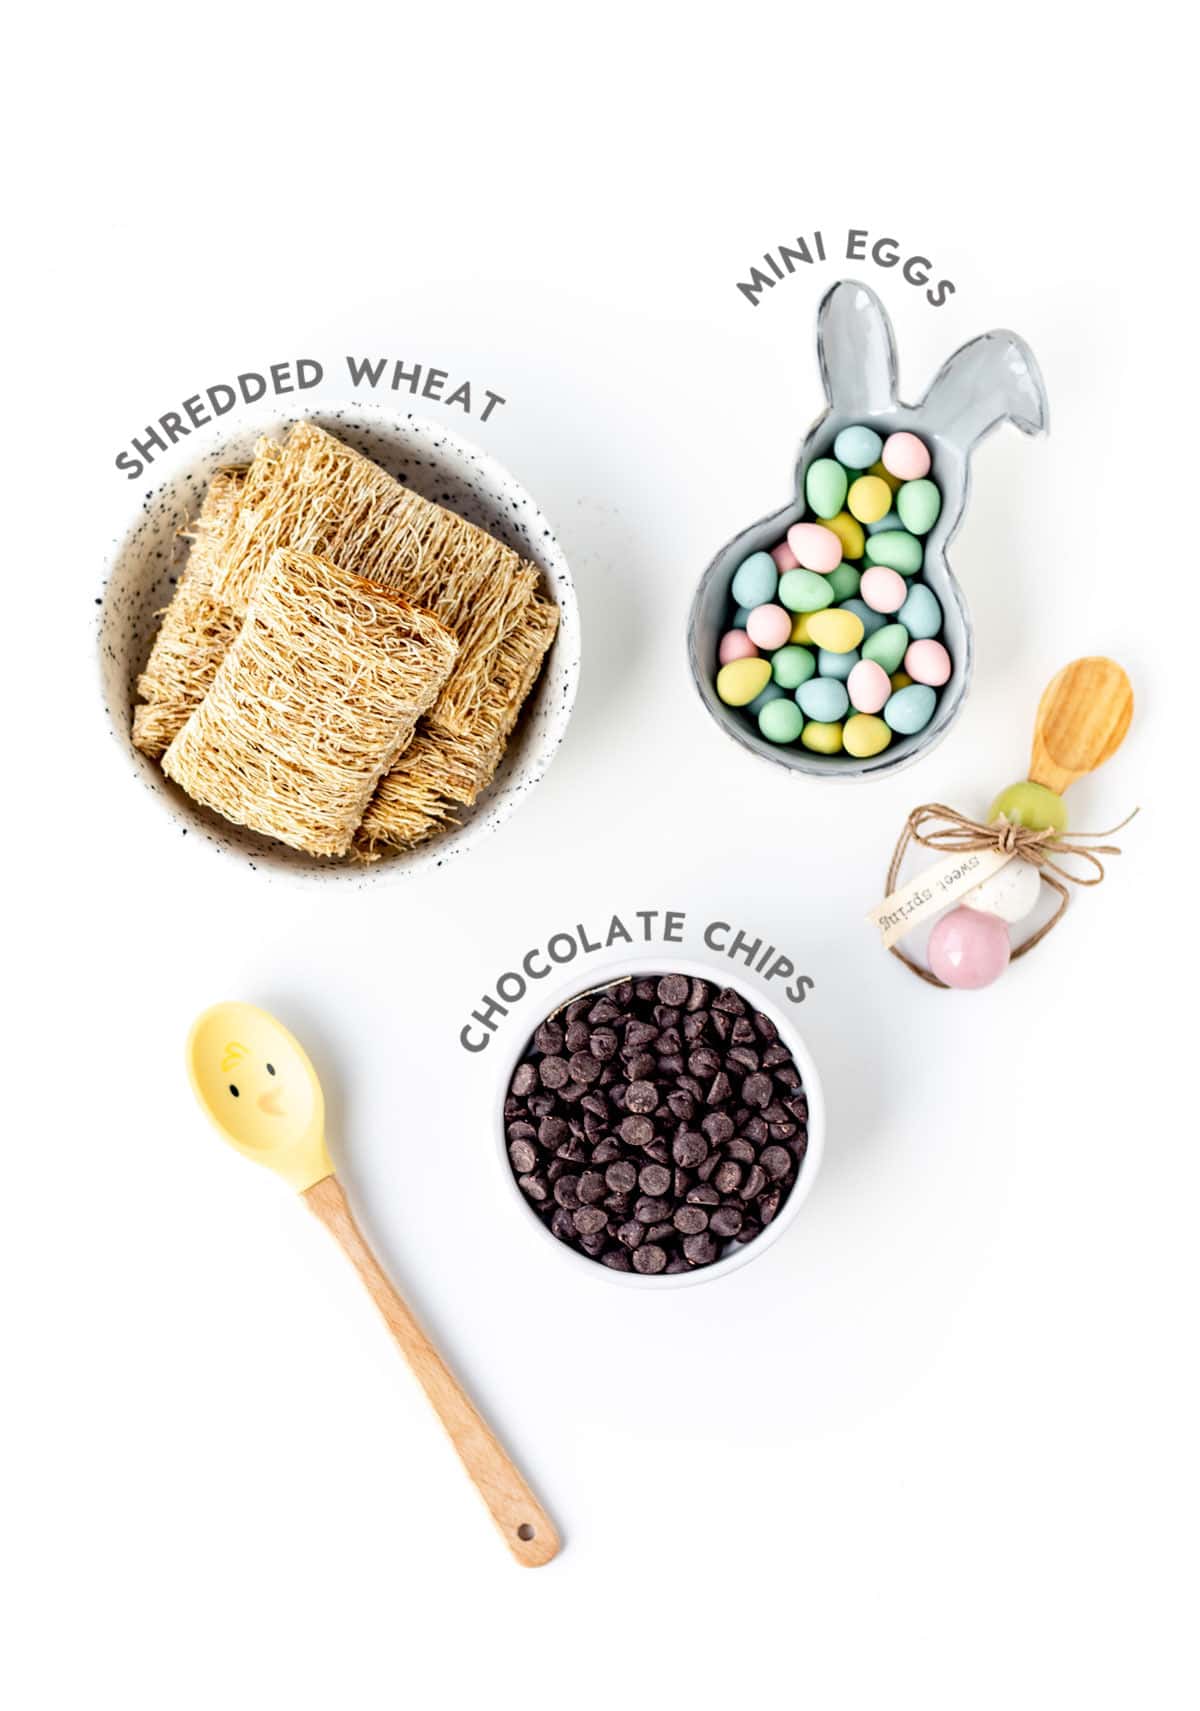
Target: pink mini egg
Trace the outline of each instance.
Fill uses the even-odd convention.
[[[904,578],[894,570],[883,566],[872,566],[862,574],[859,593],[862,600],[874,611],[881,614],[897,613],[907,598],[909,589]]]
[[[882,450],[882,463],[889,473],[904,481],[925,478],[931,467],[931,456],[925,444],[914,434],[907,432],[897,432],[889,436],[884,442]]]
[[[799,562],[787,541],[786,540],[771,550],[770,554],[780,574],[792,569],[800,568]]]
[[[927,954],[930,969],[946,986],[957,989],[978,989],[988,986],[1002,974],[1009,963],[1011,950],[1007,925],[998,917],[982,913],[967,907],[957,907],[937,921],[930,935]]]
[[[862,659],[853,666],[846,683],[851,705],[860,713],[875,714],[882,710],[893,691],[888,674],[877,662]]]
[[[746,621],[746,631],[751,643],[769,652],[781,647],[789,641],[793,622],[792,615],[781,606],[774,604],[764,604],[752,609]]]
[[[724,665],[740,659],[758,657],[758,649],[745,630],[735,629],[725,633],[720,642],[718,652],[719,665]]]
[[[843,553],[841,540],[833,531],[820,525],[807,523],[797,523],[787,531],[787,544],[794,554],[800,567],[819,573],[826,573],[837,568],[842,561]]]
[[[938,687],[946,683],[951,674],[952,666],[950,656],[942,643],[931,639],[921,639],[911,643],[904,657],[904,670],[917,683]]]

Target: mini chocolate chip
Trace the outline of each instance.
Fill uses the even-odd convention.
[[[585,1022],[577,1020],[571,1020],[566,1030],[565,1044],[568,1052],[575,1053],[587,1047],[589,1036],[589,1030]]]
[[[708,1080],[717,1074],[721,1065],[720,1057],[714,1048],[705,1045],[694,1048],[687,1059],[689,1072],[699,1079]]]
[[[753,1146],[745,1137],[734,1137],[725,1148],[726,1156],[742,1164],[751,1164],[755,1162],[756,1154]]]
[[[617,1231],[618,1239],[628,1248],[633,1249],[638,1247],[643,1241],[645,1237],[645,1225],[636,1220],[631,1220],[622,1224]]]
[[[684,1256],[692,1265],[707,1265],[715,1259],[717,1252],[716,1244],[710,1234],[705,1232],[685,1237],[682,1244]]]
[[[759,1053],[747,1046],[732,1046],[727,1055],[727,1062],[748,1074],[759,1071],[760,1067]]]
[[[516,1068],[511,1085],[513,1093],[522,1097],[532,1092],[537,1084],[537,1073],[533,1065],[528,1062],[523,1062]]]
[[[606,1212],[601,1207],[584,1205],[574,1212],[574,1225],[581,1235],[593,1235],[605,1229],[608,1220]]]
[[[621,1016],[621,1010],[616,1002],[606,997],[598,1000],[588,1013],[587,1018],[590,1024],[594,1025],[611,1023],[619,1020]]]
[[[638,1175],[638,1184],[644,1194],[654,1197],[661,1197],[669,1191],[671,1184],[671,1173],[663,1164],[653,1163],[645,1166]]]
[[[668,1203],[660,1198],[643,1196],[636,1201],[634,1207],[634,1216],[640,1222],[646,1225],[651,1225],[661,1222],[669,1217],[671,1209]]]
[[[620,1248],[610,1248],[601,1255],[601,1263],[610,1269],[627,1272],[632,1269],[631,1261],[629,1255]]]
[[[620,1157],[620,1150],[617,1142],[610,1137],[605,1136],[600,1139],[591,1150],[591,1162],[597,1166],[605,1165]]]
[[[651,1082],[643,1080],[634,1080],[629,1086],[626,1098],[626,1107],[629,1111],[637,1113],[646,1113],[654,1111],[659,1103],[657,1090]]]
[[[768,1126],[764,1119],[757,1114],[748,1118],[742,1126],[742,1132],[745,1138],[753,1144],[758,1145],[764,1144],[768,1137]]]
[[[650,1226],[647,1230],[647,1239],[653,1242],[661,1242],[674,1240],[676,1234],[673,1224],[668,1221],[664,1221]]]
[[[743,1213],[735,1206],[722,1206],[712,1213],[709,1223],[710,1231],[723,1238],[731,1238],[737,1235],[743,1224]]]
[[[535,1201],[542,1202],[548,1198],[549,1192],[549,1186],[545,1178],[538,1175],[526,1175],[518,1178],[518,1184],[528,1198]]]
[[[568,1061],[571,1075],[574,1080],[586,1086],[590,1086],[599,1080],[602,1068],[600,1061],[587,1050],[580,1049],[574,1052]]]
[[[708,1154],[708,1144],[703,1136],[691,1131],[681,1130],[676,1136],[672,1144],[672,1154],[677,1164],[689,1168],[694,1168],[702,1163]]]
[[[692,1235],[700,1233],[709,1226],[709,1214],[699,1205],[684,1205],[676,1209],[672,1220],[675,1228],[684,1235]]]
[[[736,1045],[743,1045],[753,1042],[756,1037],[752,1023],[746,1017],[738,1017],[733,1023],[731,1031],[731,1042]]]
[[[721,1194],[731,1194],[736,1192],[740,1186],[742,1179],[742,1171],[740,1165],[727,1159],[721,1163],[715,1172],[712,1179],[715,1186]]]
[[[586,1170],[579,1176],[578,1197],[583,1204],[594,1204],[603,1198],[605,1191],[605,1179],[598,1170]]]
[[[615,1056],[619,1045],[618,1037],[614,1030],[608,1027],[599,1027],[591,1032],[587,1047],[593,1056],[602,1061],[606,1061]]]
[[[746,1201],[752,1200],[761,1192],[766,1183],[766,1176],[764,1171],[755,1163],[747,1172],[743,1182],[741,1192]]]
[[[637,1185],[638,1175],[636,1168],[631,1162],[621,1160],[609,1165],[605,1173],[605,1180],[609,1188],[616,1193],[628,1193]]]
[[[775,1069],[790,1062],[790,1055],[785,1047],[780,1043],[775,1043],[767,1046],[764,1050],[762,1056],[762,1067],[766,1069]]]
[[[701,1184],[688,1191],[686,1198],[688,1203],[703,1206],[718,1206],[720,1202],[720,1196],[714,1188],[707,1184]]]
[[[727,1101],[732,1096],[732,1086],[727,1075],[722,1070],[714,1077],[706,1097],[706,1103],[711,1106]]]
[[[521,1175],[527,1174],[533,1171],[537,1162],[537,1151],[529,1140],[518,1140],[509,1145],[509,1157],[514,1171]]]
[[[543,1085],[548,1089],[559,1090],[566,1086],[570,1078],[569,1066],[566,1060],[558,1056],[545,1056],[540,1062],[538,1072]]]
[[[547,1020],[538,1027],[534,1035],[534,1046],[538,1052],[550,1056],[561,1054],[565,1041],[564,1031],[558,1023]]]
[[[572,1174],[567,1174],[559,1177],[554,1186],[554,1198],[559,1205],[569,1210],[574,1210],[580,1205],[578,1192],[579,1184],[579,1176]]]
[[[633,1269],[641,1274],[650,1275],[663,1271],[667,1263],[667,1255],[661,1247],[655,1244],[646,1244],[634,1250],[632,1258]]]
[[[791,1166],[791,1158],[784,1146],[770,1145],[762,1152],[759,1162],[769,1178],[777,1180],[786,1175]]]
[[[757,1221],[745,1220],[735,1239],[738,1243],[744,1244],[752,1240],[761,1233],[762,1226]]]
[[[769,1103],[772,1097],[772,1087],[770,1077],[764,1073],[758,1072],[747,1077],[742,1085],[742,1096],[747,1105],[762,1107]]]
[[[657,996],[662,1003],[674,1006],[680,1006],[687,1002],[689,997],[689,983],[687,977],[677,974],[668,974],[661,977],[657,984]]]
[[[540,1120],[537,1132],[537,1138],[544,1147],[555,1148],[567,1137],[569,1131],[567,1122],[560,1117],[547,1115]]]
[[[723,988],[713,1001],[713,1008],[733,1015],[740,1016],[746,1014],[747,1006],[745,1000],[735,991],[730,988]]]
[[[700,1126],[708,1140],[717,1147],[730,1139],[734,1133],[734,1122],[728,1114],[721,1112],[711,1112],[703,1118]]]
[[[635,1115],[624,1118],[620,1125],[620,1135],[627,1145],[636,1148],[643,1148],[654,1138],[654,1127],[648,1117]]]
[[[667,1095],[667,1106],[674,1116],[682,1122],[689,1122],[694,1116],[696,1107],[694,1099],[690,1093],[677,1089]]]
[[[779,1187],[775,1187],[759,1197],[757,1204],[760,1218],[764,1225],[772,1221],[778,1210],[781,1197],[781,1191]]]

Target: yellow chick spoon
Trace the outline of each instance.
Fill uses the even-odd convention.
[[[554,1525],[380,1267],[355,1222],[325,1146],[323,1091],[309,1058],[290,1032],[271,1015],[249,1004],[230,1002],[211,1007],[194,1023],[186,1049],[190,1076],[197,1098],[226,1140],[245,1156],[277,1172],[303,1199],[345,1250],[443,1424],[512,1554],[523,1566],[541,1566],[558,1554],[559,1540]]]

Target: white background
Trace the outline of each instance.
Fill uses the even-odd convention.
[[[788,1700],[822,1708],[1194,1705],[1196,1196],[1190,842],[1195,706],[1195,248],[1179,60],[1162,6],[1146,5],[1111,38],[1039,9],[855,9],[817,24],[801,12],[456,10],[439,34],[424,12],[103,8],[43,17],[14,47],[7,158],[19,185],[7,406],[7,1130],[2,1695],[14,1709],[618,1704]],[[337,365],[346,348],[438,365],[510,399],[487,425],[443,415],[517,472],[557,525],[583,607],[584,676],[568,740],[537,794],[493,840],[456,865],[369,892],[268,885],[177,834],[104,730],[91,629],[104,552],[139,500],[111,460],[144,423],[216,379],[303,353]],[[495,1083],[531,1015],[516,1017],[478,1059],[455,1043],[466,1013],[521,952],[560,928],[668,906],[689,913],[688,955],[715,914],[781,944],[816,981],[800,1020],[826,1080],[831,1122],[824,1174],[787,1239],[729,1280],[653,1298],[568,1272],[521,1223],[492,1158]],[[920,766],[884,783],[829,789],[754,765],[711,725],[686,680],[683,621],[697,575],[730,534],[787,498],[796,443],[820,404],[812,335],[817,298],[842,271],[875,285],[895,319],[906,396],[966,337],[1008,324],[1038,353],[1052,405],[1048,440],[999,431],[976,458],[974,503],[951,555],[977,620],[978,676],[953,736]],[[1037,696],[1059,664],[1107,651],[1132,673],[1138,714],[1121,755],[1070,795],[1075,827],[1102,829],[1142,806],[1108,878],[1035,955],[981,995],[928,991],[881,952],[864,923],[904,814],[925,799],[977,810],[1024,771]],[[215,1141],[186,1089],[181,1046],[192,1014],[224,995],[266,1003],[302,1034],[329,1085],[337,1166],[377,1248],[559,1519],[565,1551],[536,1575],[512,1565],[349,1269],[302,1205]],[[958,292],[936,311],[893,272],[828,262],[749,307],[734,287],[760,252],[820,227],[831,245],[851,225],[927,256]]]

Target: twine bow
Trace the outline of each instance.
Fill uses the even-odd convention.
[[[1052,916],[1011,953],[1014,960],[1034,949],[1060,921],[1069,904],[1068,886],[1095,886],[1102,882],[1106,873],[1101,858],[1120,855],[1120,846],[1095,841],[1112,837],[1132,821],[1138,809],[1109,831],[1094,833],[1057,834],[1052,827],[1035,831],[1002,818],[989,825],[977,822],[942,804],[926,804],[911,811],[892,856],[885,884],[885,896],[893,892],[904,856],[912,843],[949,854],[994,849],[1037,868],[1044,883],[1057,893],[1059,902]],[[926,983],[945,989],[945,983],[892,945],[889,951]],[[1083,872],[1063,864],[1063,856],[1084,864]]]

